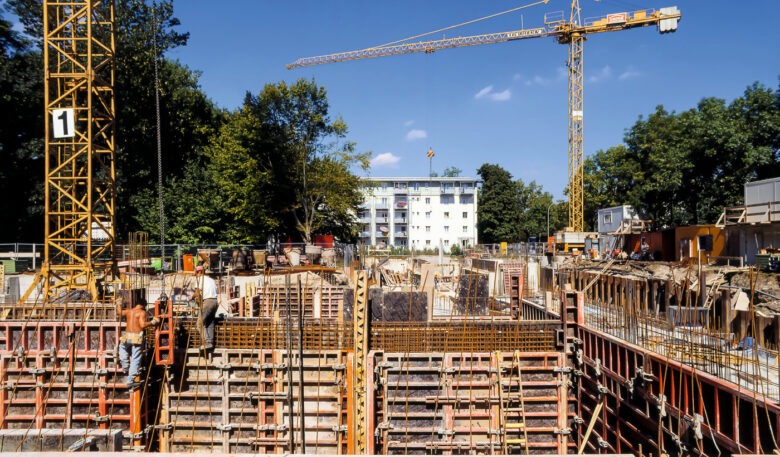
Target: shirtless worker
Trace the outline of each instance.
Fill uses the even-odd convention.
[[[144,329],[151,326],[155,326],[159,324],[159,319],[155,318],[151,321],[147,321],[147,314],[143,305],[139,302],[131,309],[124,309],[124,300],[121,297],[117,299],[116,311],[118,320],[125,319],[126,324],[125,331],[120,339],[119,345],[120,353],[120,362],[124,372],[127,376],[126,382],[128,387],[133,390],[142,384],[135,381],[140,371],[142,362],[144,336]]]

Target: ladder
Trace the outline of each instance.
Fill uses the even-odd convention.
[[[512,362],[508,370],[509,378],[505,384],[502,373],[504,367],[499,363],[497,374],[499,401],[499,413],[502,454],[508,455],[510,447],[523,446],[526,455],[528,452],[528,440],[526,424],[523,386],[519,351],[514,351]],[[500,353],[496,352],[497,358],[500,357]]]
[[[716,299],[716,296],[721,286],[727,283],[724,277],[722,270],[718,270],[715,277],[708,290],[704,305],[705,308],[709,309],[713,304]]]

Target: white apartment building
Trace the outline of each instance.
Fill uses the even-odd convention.
[[[373,246],[387,246],[408,247],[416,249],[434,249],[440,246],[448,253],[454,243],[463,247],[477,245],[477,211],[479,183],[478,179],[458,177],[389,178],[365,178],[361,189],[365,199],[358,216],[361,225],[360,242]]]

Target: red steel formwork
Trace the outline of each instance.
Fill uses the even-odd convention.
[[[164,412],[161,419],[160,449],[171,452],[211,452],[277,454],[292,453],[303,453],[303,444],[307,454],[348,454],[348,401],[352,388],[347,372],[352,363],[352,355],[339,351],[306,351],[303,356],[303,385],[300,379],[301,360],[296,350],[288,357],[287,351],[276,349],[227,349],[217,348],[209,364],[196,349],[188,350],[184,355],[184,368],[169,381],[164,394]],[[301,385],[303,389],[303,422],[300,413]],[[302,424],[305,436],[300,436]],[[292,412],[289,404],[292,397]]]
[[[704,455],[773,453],[780,439],[780,407],[777,399],[757,395],[727,380],[709,374],[586,326],[579,328],[579,335],[583,342],[584,360],[587,368],[579,389],[579,416],[590,418],[599,401],[605,404],[598,418],[586,451],[606,450],[610,452],[656,454],[686,450],[690,453]]]
[[[38,429],[118,429],[123,431],[129,443],[132,437],[131,422],[142,423],[140,397],[137,402],[138,411],[132,412],[131,401],[116,354],[121,324],[117,322],[0,321],[0,421],[0,429],[27,429],[32,433]]]
[[[424,353],[388,353],[376,352],[372,355],[375,377],[368,385],[377,386],[368,398],[375,397],[374,425],[376,440],[373,452],[380,454],[503,454],[508,453],[565,454],[576,449],[567,436],[575,411],[575,400],[568,388],[565,371],[566,357],[560,352]]]

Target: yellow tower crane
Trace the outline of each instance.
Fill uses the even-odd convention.
[[[114,1],[96,0],[71,0],[67,1],[43,0],[43,46],[46,120],[45,135],[45,258],[41,272],[22,298],[23,303],[40,285],[44,304],[71,289],[87,290],[92,300],[98,300],[97,281],[102,277],[112,280],[115,268],[114,247],[115,141],[114,63]]]
[[[569,203],[569,225],[577,232],[584,231],[583,196],[583,44],[587,35],[657,25],[660,33],[674,32],[681,17],[678,7],[668,7],[655,10],[649,9],[630,12],[621,12],[582,21],[579,0],[572,0],[568,21],[563,12],[545,14],[545,27],[523,29],[479,35],[379,46],[358,50],[318,56],[301,58],[287,65],[288,69],[314,65],[420,52],[430,53],[443,49],[499,43],[531,38],[554,37],[560,44],[568,44],[568,91],[569,109],[568,113]],[[549,0],[544,0],[533,4],[548,3]]]

